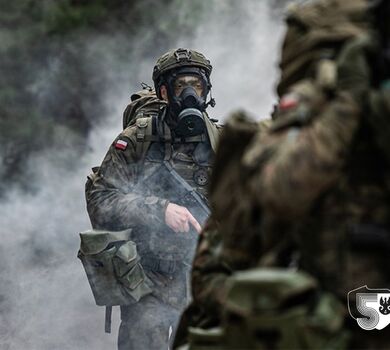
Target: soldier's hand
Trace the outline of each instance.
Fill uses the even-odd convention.
[[[193,216],[188,209],[182,206],[177,205],[173,203],[169,203],[166,209],[165,216],[165,221],[166,225],[176,232],[189,232],[190,228],[190,224],[199,234],[201,231],[201,227],[197,220]]]

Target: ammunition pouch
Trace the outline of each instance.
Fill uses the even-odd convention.
[[[140,258],[137,252],[136,244],[130,240],[131,230],[128,230],[116,232],[92,230],[80,233],[81,243],[78,257],[82,262],[85,269],[97,306],[129,305],[137,302],[144,296],[151,293],[150,284],[146,276],[140,263]]]
[[[226,336],[230,344],[239,345],[237,337],[241,326],[245,325],[247,335],[242,334],[240,339],[248,339],[248,348],[268,348],[283,349],[288,348],[311,349],[343,349],[347,347],[347,336],[343,329],[345,309],[334,296],[320,290],[315,279],[305,273],[283,269],[256,269],[234,275],[230,282],[224,319],[226,325]]]

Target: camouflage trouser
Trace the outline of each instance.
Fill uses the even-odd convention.
[[[118,350],[165,350],[172,349],[171,345],[174,338],[174,334],[180,314],[180,311],[164,303],[152,295],[144,298],[138,303],[130,306],[121,306],[121,323],[118,338]]]
[[[169,276],[150,271],[145,271],[150,280],[153,282],[153,294],[147,296],[143,298],[136,304],[125,306],[121,306],[121,324],[118,339],[118,350],[168,350],[169,345],[173,343],[174,335],[181,312],[187,304],[188,294],[186,276],[186,272],[182,270],[176,270],[174,275]]]

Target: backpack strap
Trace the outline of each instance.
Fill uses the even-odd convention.
[[[157,131],[157,123],[158,115],[149,115],[149,116],[137,118],[136,123],[136,156],[138,160],[144,159],[149,148],[152,142],[156,142],[161,141],[161,137],[159,135]],[[164,139],[170,140],[170,133],[164,132]]]
[[[207,115],[207,114],[204,113],[204,118],[207,130],[207,131],[210,141],[211,147],[215,154],[219,138],[220,132],[220,131],[217,125],[211,121]]]
[[[136,120],[136,125],[137,129],[136,134],[136,155],[137,159],[142,159],[144,158],[149,147],[152,141],[150,136],[154,135],[153,134],[152,125],[152,121],[153,117],[141,117]]]

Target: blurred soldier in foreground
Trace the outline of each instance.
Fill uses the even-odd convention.
[[[390,292],[390,271],[388,267],[390,247],[390,119],[388,2],[372,2],[364,0],[323,0],[292,7],[287,18],[288,29],[283,46],[281,66],[282,74],[278,89],[280,102],[274,114],[274,120],[268,131],[254,136],[237,161],[244,180],[235,183],[236,203],[242,202],[235,209],[226,193],[228,179],[211,185],[212,219],[208,227],[211,233],[209,243],[198,247],[193,273],[194,311],[185,313],[186,325],[203,327],[194,320],[195,311],[213,307],[219,319],[205,326],[220,326],[213,329],[189,328],[190,349],[271,349],[294,348],[299,349],[388,348],[390,327],[374,329],[386,314],[386,297],[378,310],[364,302],[355,290],[363,286],[380,291],[387,296]],[[257,269],[230,275],[241,266],[232,264],[232,255]],[[204,299],[201,290],[214,297],[212,306]],[[221,152],[227,153],[226,146],[223,135],[220,142]],[[223,156],[217,152],[215,168],[223,167],[219,161]],[[376,296],[366,287],[359,292]]]
[[[242,157],[246,149],[256,135],[261,136],[268,128],[270,123],[269,119],[254,122],[247,118],[243,112],[237,112],[224,127],[219,144],[211,180],[210,195],[212,210],[212,214],[200,236],[192,270],[192,286],[193,300],[182,316],[175,342],[176,347],[188,341],[188,327],[194,327],[207,329],[219,326],[221,322],[221,314],[225,303],[226,281],[232,272],[247,269],[256,265],[258,259],[259,233],[257,229],[251,230],[250,211],[251,202],[244,200],[247,192],[246,186],[249,174],[240,166]],[[229,240],[230,246],[223,246],[223,240]],[[223,198],[223,202],[218,200]]]
[[[211,88],[210,76],[212,68],[209,61],[199,52],[186,49],[178,49],[169,52],[159,58],[153,72],[156,96],[153,91],[144,91],[131,97],[133,101],[124,112],[123,131],[114,141],[100,167],[86,185],[86,195],[88,212],[94,229],[114,231],[103,242],[118,236],[120,230],[132,229],[126,238],[130,240],[130,244],[119,245],[115,242],[112,261],[115,278],[120,284],[120,290],[115,296],[115,301],[102,297],[101,305],[121,305],[121,323],[118,341],[118,349],[167,349],[173,336],[179,314],[188,302],[189,293],[187,279],[197,239],[202,225],[209,215],[206,187],[211,169],[211,163],[219,131],[216,125],[204,111],[209,104],[214,104],[214,100],[206,101]],[[102,267],[106,266],[104,260],[98,260]],[[88,265],[92,271],[98,264]],[[91,287],[97,286],[92,278]]]

